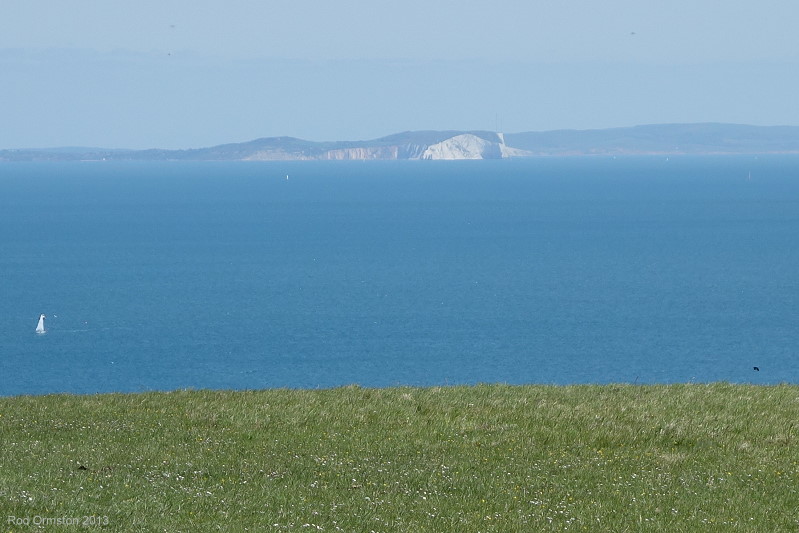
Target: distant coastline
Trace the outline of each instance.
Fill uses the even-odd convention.
[[[276,161],[309,160],[451,160],[567,156],[583,156],[743,154],[799,154],[799,126],[759,126],[713,123],[664,124],[593,130],[556,130],[540,132],[505,133],[486,131],[409,131],[367,141],[338,141],[318,142],[289,137],[273,137],[196,149],[176,150],[156,149],[138,150],[72,147],[67,148],[23,149],[0,149],[0,161]]]

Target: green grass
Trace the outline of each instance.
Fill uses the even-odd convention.
[[[799,531],[799,453],[796,448],[799,416],[799,386],[687,385],[661,386],[480,386],[472,387],[250,391],[238,392],[186,391],[122,395],[17,397],[0,399],[0,530],[36,530],[36,519],[66,517],[107,517],[108,525],[48,527],[51,532],[96,529],[128,531],[353,531],[357,532],[488,531]],[[8,516],[30,519],[30,525],[8,524]]]

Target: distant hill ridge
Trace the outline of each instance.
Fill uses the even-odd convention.
[[[388,160],[417,159],[444,160],[550,156],[691,154],[732,154],[799,153],[799,126],[759,126],[712,123],[665,124],[590,130],[560,130],[503,134],[489,131],[407,131],[368,141],[339,141],[317,142],[288,137],[273,137],[196,149],[176,150],[153,149],[143,150],[118,150],[98,148],[65,148],[18,150],[0,150],[0,161],[133,160],[250,161],[295,160]]]

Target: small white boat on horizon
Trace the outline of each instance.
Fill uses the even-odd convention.
[[[36,328],[36,333],[39,334],[44,334],[45,332],[45,328],[44,324],[45,316],[44,314],[41,314]]]

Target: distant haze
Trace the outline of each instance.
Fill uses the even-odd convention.
[[[652,3],[628,0],[543,2],[500,0],[496,2],[452,1],[390,3],[359,0],[342,4],[316,0],[284,2],[146,0],[133,3],[104,3],[85,0],[33,0],[17,3],[0,17],[1,148],[35,148],[74,145],[134,148],[191,148],[279,135],[322,141],[372,139],[406,130],[500,130],[508,132],[603,128],[658,123],[716,122],[799,126],[799,39],[794,27],[799,17],[799,4],[784,0],[736,5],[721,1]]]
[[[184,150],[113,150],[98,148],[72,148],[25,150],[0,150],[0,161],[108,161],[112,160],[167,161],[249,161],[328,160],[390,160],[413,159],[436,160],[489,159],[554,156],[700,155],[765,154],[799,154],[799,126],[770,127],[705,123],[638,126],[633,128],[617,128],[598,130],[563,130],[498,134],[490,131],[428,131],[404,132],[368,141],[336,141],[316,142],[286,136],[255,139],[247,142]]]

